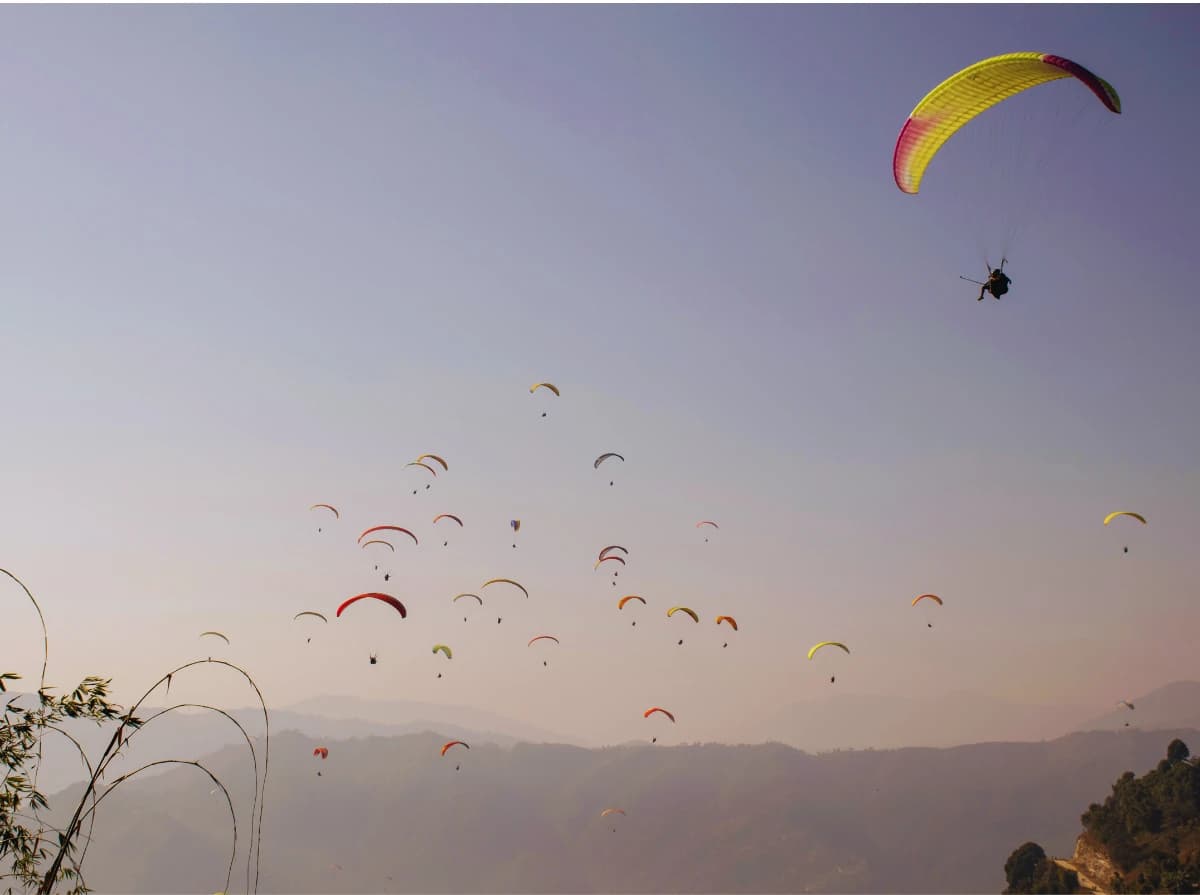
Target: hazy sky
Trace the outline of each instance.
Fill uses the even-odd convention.
[[[66,687],[88,673],[109,675],[125,701],[176,663],[212,653],[246,664],[275,706],[320,693],[472,704],[591,740],[650,735],[641,710],[656,703],[677,712],[676,739],[738,739],[741,721],[773,703],[827,698],[831,692],[893,693],[975,689],[1018,701],[1110,704],[1166,681],[1196,676],[1200,313],[1186,262],[1195,257],[1200,15],[1194,7],[177,7],[10,7],[0,11],[4,186],[0,208],[3,445],[0,561],[40,596],[51,631],[51,682]],[[1002,106],[936,157],[918,197],[892,183],[891,148],[909,110],[941,79],[981,57],[1023,49],[1074,58],[1117,86],[1124,114],[1113,117],[1077,82],[1052,83]],[[36,621],[6,583],[4,665],[37,676]],[[386,586],[354,538],[379,522],[413,527],[421,546],[398,539]],[[976,303],[971,276],[1007,247],[1014,290],[1001,302]],[[450,597],[496,575],[521,579],[532,599],[493,586],[467,624]],[[331,621],[343,597],[381,587],[408,604],[407,621],[381,605],[359,605]],[[187,694],[248,704],[235,682],[213,674]],[[631,550],[617,585],[592,560],[610,542]],[[424,471],[402,465],[427,450],[451,464],[427,492]],[[445,548],[430,519],[443,511],[465,519]],[[1117,508],[1144,512],[1151,524],[1099,524]],[[803,655],[821,639],[845,640],[854,654]],[[332,616],[306,645],[303,608]],[[697,608],[703,624],[663,615],[676,602]],[[343,510],[333,525],[307,508],[320,500]],[[941,593],[946,606],[908,606],[923,591]],[[561,386],[561,399],[527,390],[543,378]],[[207,628],[228,632],[232,647],[196,639]],[[707,544],[693,524],[702,517],[722,525]],[[736,615],[741,632],[717,631],[715,614]],[[623,593],[644,594],[650,605],[614,608]],[[1018,239],[999,247],[994,233],[1017,222]],[[626,456],[594,471],[591,460],[610,449]],[[456,649],[449,664],[429,651],[440,640]],[[536,633],[555,633],[563,643],[524,645]],[[507,520],[524,520],[514,551]]]

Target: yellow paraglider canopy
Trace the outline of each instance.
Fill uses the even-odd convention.
[[[1107,525],[1114,519],[1120,516],[1128,516],[1138,520],[1143,524],[1147,524],[1147,520],[1141,515],[1135,512],[1127,511],[1118,511],[1108,514],[1105,518],[1103,524]]]
[[[1037,52],[1016,52],[984,59],[958,72],[934,88],[917,104],[900,132],[894,151],[893,164],[895,182],[904,193],[917,194],[926,169],[939,150],[962,127],[989,108],[1029,88],[1058,79],[1075,77],[1090,89],[1111,112],[1121,114],[1120,98],[1112,86],[1082,66],[1063,57]]]
[[[840,642],[824,641],[816,644],[808,651],[808,658],[810,661],[818,650],[826,646],[835,646],[840,648],[850,655],[850,651],[847,646]]]

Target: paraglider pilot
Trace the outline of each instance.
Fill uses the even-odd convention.
[[[999,300],[1001,296],[1007,293],[1011,279],[1003,271],[1003,266],[1006,261],[1002,261],[1001,267],[996,269],[991,270],[986,282],[981,287],[980,294],[977,301],[982,301],[985,294],[991,293],[995,299]]]

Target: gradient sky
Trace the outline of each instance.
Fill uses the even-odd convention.
[[[1196,674],[1200,311],[1186,263],[1195,256],[1200,16],[1195,7],[177,7],[9,7],[0,11],[4,189],[0,208],[3,443],[0,561],[39,595],[51,630],[51,682],[68,687],[86,673],[109,675],[126,701],[175,663],[212,653],[246,664],[275,706],[323,693],[480,705],[590,741],[649,735],[641,710],[656,703],[677,712],[676,739],[739,739],[740,724],[772,703],[827,698],[832,671],[846,693],[980,691],[1022,702],[1111,703]],[[1034,90],[947,145],[915,198],[892,183],[891,148],[908,111],[941,79],[983,56],[1019,50],[1051,51],[1085,64],[1118,87],[1125,109],[1116,118],[1072,81]],[[366,525],[395,522],[418,531],[420,548],[398,541],[389,586],[411,610],[403,623],[381,606],[359,606],[306,643],[290,616],[384,584],[353,540]],[[1016,219],[1010,296],[980,304],[958,274],[978,275],[996,229]],[[36,621],[5,584],[5,666],[37,676]],[[496,592],[467,625],[449,597],[495,575],[523,580],[532,599]],[[248,704],[242,688],[217,673],[182,694]],[[591,561],[614,541],[632,552],[615,589]],[[430,491],[406,461],[427,450],[451,463]],[[524,641],[546,631],[562,638],[545,669]],[[635,629],[613,604],[631,591],[650,599]],[[429,522],[440,511],[465,518],[446,549]],[[1142,511],[1149,527],[1100,526],[1114,509]],[[820,639],[846,640],[854,655],[803,656]],[[338,504],[343,518],[317,534],[316,501]],[[696,607],[703,625],[662,617],[675,602]],[[727,637],[712,625],[717,612],[736,615],[743,630]],[[232,648],[197,641],[208,627],[228,632]],[[591,459],[609,449],[628,459],[595,472]],[[527,393],[542,378],[561,386],[561,399]],[[707,545],[693,526],[702,517],[723,526]],[[908,602],[926,590],[946,598],[941,610]],[[451,664],[429,654],[437,640],[456,647]],[[1038,165],[1010,151],[1032,143]],[[513,551],[507,521],[524,520]]]

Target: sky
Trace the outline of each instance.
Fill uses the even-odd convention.
[[[1169,681],[1196,677],[1200,408],[1200,317],[1187,267],[1194,250],[1200,15],[1193,6],[8,7],[0,12],[4,188],[0,205],[1,405],[4,409],[0,561],[39,597],[50,631],[50,683],[66,688],[88,673],[106,676],[126,704],[175,664],[211,654],[243,664],[274,706],[324,693],[478,706],[595,743],[648,735],[647,706],[672,708],[675,740],[738,740],[750,717],[834,692],[929,696],[967,690],[1018,702],[1110,705]],[[889,165],[896,136],[912,106],[944,77],[985,56],[1025,49],[1075,59],[1117,86],[1124,108],[1114,117],[1075,81],[1050,83],[1003,105],[946,144],[916,197],[898,191]],[[37,679],[38,625],[17,587],[4,582],[5,666]],[[179,692],[240,707],[252,700],[235,676],[206,669]],[[354,541],[361,529],[384,522],[413,528],[378,570]],[[1004,252],[1014,287],[1001,301],[976,302],[972,278]],[[368,603],[331,618],[344,597],[381,588],[405,601],[409,618]],[[449,602],[492,577],[518,578],[531,595],[489,586],[482,609]],[[591,568],[598,550],[614,542],[630,549],[618,579]],[[436,480],[406,462],[427,451],[449,461]],[[818,639],[845,641],[852,654],[804,655]],[[1099,523],[1112,510],[1138,510],[1150,524]],[[433,529],[436,513],[460,514],[463,530]],[[301,609],[327,613],[328,627],[290,620]],[[674,604],[696,607],[702,624],[664,614]],[[738,618],[736,634],[712,624],[718,612]],[[340,507],[339,521],[307,508],[320,501]],[[614,607],[625,593],[643,594],[648,606]],[[528,387],[546,379],[560,386],[561,398]],[[908,605],[930,590],[946,605]],[[706,543],[697,519],[720,523]],[[231,646],[197,635],[224,630]]]

